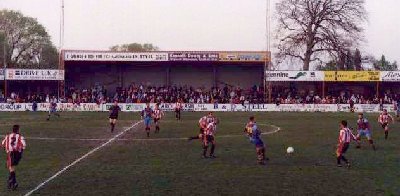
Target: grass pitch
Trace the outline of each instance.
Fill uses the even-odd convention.
[[[346,157],[353,163],[350,169],[336,167],[335,150],[338,134],[338,122],[345,118],[355,128],[356,114],[340,113],[215,113],[220,120],[217,132],[216,159],[201,159],[201,143],[197,141],[188,142],[184,138],[198,134],[197,121],[204,113],[188,113],[183,113],[182,121],[175,121],[173,113],[168,113],[161,125],[161,132],[156,134],[152,131],[151,140],[147,140],[142,125],[132,128],[115,141],[84,159],[34,193],[42,195],[346,195],[400,195],[399,123],[394,124],[388,140],[384,140],[384,134],[376,122],[377,114],[365,115],[372,123],[373,135],[377,148],[375,153],[364,139],[362,149],[357,149],[352,145]],[[93,149],[99,146],[140,119],[137,113],[122,113],[115,134],[110,133],[106,113],[72,113],[63,113],[61,118],[54,118],[48,122],[45,113],[0,113],[0,134],[4,135],[16,123],[20,124],[22,133],[27,139],[27,148],[17,171],[17,176],[20,186],[16,192],[6,190],[6,181],[8,173],[5,167],[5,152],[0,155],[0,195],[23,195],[31,190],[63,168]],[[250,115],[255,115],[263,132],[273,132],[276,128],[272,124],[282,128],[279,132],[262,136],[267,146],[267,155],[270,159],[265,167],[257,165],[254,147],[242,133],[244,125]],[[289,145],[295,147],[295,153],[291,156],[286,156],[286,149]],[[78,139],[97,139],[95,140],[76,140]],[[56,138],[51,140],[45,138]]]

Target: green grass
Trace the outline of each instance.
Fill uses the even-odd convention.
[[[376,121],[376,114],[366,115],[372,123],[374,137],[378,150],[374,153],[364,140],[362,149],[355,149],[353,143],[347,155],[353,164],[351,169],[337,168],[335,164],[335,149],[338,133],[338,122],[345,118],[355,127],[356,114],[345,113],[253,113],[256,117],[261,129],[266,132],[275,130],[271,125],[281,126],[282,131],[269,135],[263,135],[263,139],[267,146],[267,155],[270,159],[265,167],[257,165],[254,147],[242,134],[243,127],[250,113],[239,113],[215,113],[220,120],[217,135],[234,135],[234,137],[217,137],[216,159],[202,159],[200,142],[174,139],[170,140],[137,140],[145,137],[142,125],[132,129],[122,136],[123,140],[116,141],[98,151],[77,164],[47,184],[34,194],[47,195],[400,195],[399,143],[400,135],[398,131],[400,127],[398,123],[393,125],[389,140],[385,141],[381,130]],[[27,139],[28,146],[17,172],[20,188],[14,192],[6,190],[6,181],[8,173],[5,167],[5,152],[0,155],[0,195],[23,195],[64,167],[105,141],[34,140]],[[15,122],[20,124],[22,133],[26,137],[77,138],[91,138],[108,139],[118,133],[110,134],[106,113],[62,113],[61,118],[46,122],[46,113],[0,113],[0,134],[5,134]],[[168,113],[161,126],[161,134],[151,134],[151,138],[180,138],[198,134],[197,121],[205,113],[183,113],[183,121],[176,122],[172,113]],[[121,131],[136,121],[140,120],[137,113],[122,113],[117,129]],[[295,153],[291,156],[287,156],[285,151],[289,145],[295,147]]]

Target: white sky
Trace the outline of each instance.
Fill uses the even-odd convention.
[[[266,0],[65,0],[65,41],[64,48],[71,49],[108,49],[111,45],[135,42],[144,43],[152,43],[158,46],[163,50],[265,50],[265,26]],[[400,0],[366,0],[369,19],[365,33],[368,43],[362,47],[363,53],[378,56],[385,54],[389,60],[396,60],[400,63],[400,13],[398,9],[400,5]],[[61,0],[0,0],[0,9],[6,8],[20,11],[24,14],[38,19],[46,28],[50,34],[55,45],[59,45],[60,8]],[[274,10],[274,3],[278,0],[271,0],[271,9]]]

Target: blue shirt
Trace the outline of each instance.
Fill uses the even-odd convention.
[[[251,143],[255,144],[257,146],[262,146],[264,145],[263,142],[260,137],[261,133],[261,132],[258,128],[256,124],[254,124],[252,129],[252,133],[250,139]]]
[[[153,110],[150,108],[145,108],[142,112],[142,117],[149,118],[151,118],[153,113]]]

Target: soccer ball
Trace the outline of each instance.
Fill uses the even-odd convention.
[[[292,147],[288,147],[287,149],[287,153],[290,154],[294,153],[294,148]]]

